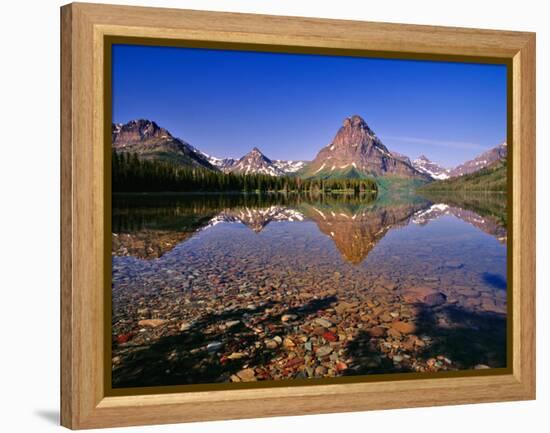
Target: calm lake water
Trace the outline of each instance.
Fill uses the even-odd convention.
[[[384,197],[334,195],[325,197],[236,195],[138,195],[113,197],[113,284],[113,387],[121,387],[317,378],[349,375],[496,368],[506,366],[506,240],[506,202],[498,195],[423,198],[418,196]]]

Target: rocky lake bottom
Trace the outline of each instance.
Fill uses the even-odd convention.
[[[416,197],[396,200],[348,199],[228,198],[192,196],[163,197],[115,197],[113,202],[112,273],[112,388],[318,378],[408,372],[431,372],[499,368],[506,367],[507,293],[507,269],[505,204],[487,209],[479,204],[501,200],[477,200],[475,206]]]

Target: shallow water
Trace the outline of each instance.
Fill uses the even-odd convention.
[[[116,196],[113,205],[113,387],[310,378],[395,372],[455,370],[506,367],[506,247],[505,206],[499,196],[472,200],[429,200],[418,197],[383,198],[338,196],[315,198],[288,196]]]

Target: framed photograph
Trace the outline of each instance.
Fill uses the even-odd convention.
[[[74,429],[530,399],[535,399],[535,34],[528,33],[72,3],[61,8],[62,92],[61,156],[62,236],[61,303],[62,425]]]

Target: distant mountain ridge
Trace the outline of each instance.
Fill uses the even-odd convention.
[[[275,176],[279,176],[293,174],[303,168],[309,162],[300,160],[296,161],[290,160],[272,160],[266,156],[260,151],[257,149],[264,157],[264,161],[251,161],[249,173],[254,172],[255,169],[260,174],[267,174]],[[197,149],[194,150],[203,155],[214,166],[226,173],[235,172],[239,172],[246,163],[237,167],[242,159],[230,158],[218,158],[205,153]],[[248,154],[250,158],[254,159],[253,150],[243,157],[244,159]]]
[[[309,163],[308,161],[300,160],[295,161],[291,160],[273,160],[273,165],[282,171],[287,174],[295,173],[304,168]]]
[[[449,175],[453,177],[461,176],[467,174],[473,173],[487,167],[491,166],[507,157],[507,143],[505,142],[497,146],[484,152],[473,159],[465,162],[450,170]]]
[[[213,156],[201,151],[198,149],[194,148],[194,151],[198,153],[205,157],[213,166],[226,173],[230,172],[232,167],[238,162],[238,159],[232,158],[231,157],[225,158],[220,158]]]
[[[247,175],[250,174],[264,174],[272,176],[283,176],[285,173],[274,164],[272,160],[268,158],[255,146],[250,152],[245,155],[235,164],[229,170],[234,173],[238,173]]]
[[[173,136],[165,129],[159,126],[155,122],[145,119],[133,120],[125,124],[112,124],[112,146],[115,151],[122,153],[133,153],[144,159],[155,160],[180,164],[186,166],[215,170],[215,167],[209,162],[207,158],[195,152],[194,148],[186,142]]]
[[[492,191],[505,192],[507,188],[507,159],[502,159],[488,166],[473,172],[424,185],[421,189],[423,191],[481,191]]]
[[[435,180],[445,180],[475,173],[483,169],[492,167],[501,162],[507,158],[507,143],[505,142],[482,153],[476,157],[461,164],[453,168],[446,168],[432,161],[424,155],[420,155],[419,157],[412,161],[412,165],[418,170],[428,175]],[[397,152],[392,152],[397,158],[408,159],[405,155],[398,154]]]

